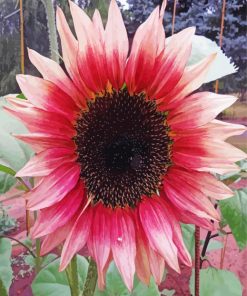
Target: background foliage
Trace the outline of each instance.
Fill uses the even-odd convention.
[[[223,44],[223,49],[227,56],[231,56],[233,61],[239,68],[239,72],[233,78],[227,77],[222,80],[220,84],[220,91],[227,92],[238,92],[243,100],[247,87],[247,59],[246,52],[247,48],[246,37],[246,0],[232,0],[227,1]],[[17,93],[18,89],[15,79],[15,75],[20,72],[20,48],[18,0],[0,0],[0,95],[16,91]],[[203,35],[217,42],[219,38],[222,0],[189,0],[187,1],[177,0],[176,13],[175,32],[189,26],[196,26],[198,35]],[[46,12],[44,4],[46,0],[24,0],[25,38],[25,45],[33,49],[46,56],[50,55]],[[125,1],[119,1],[122,6],[122,10],[130,38],[132,37],[136,29],[148,16],[156,5],[160,4],[160,0],[127,0]],[[74,0],[80,7],[86,8],[90,15],[95,7],[100,8],[103,18],[106,19],[109,0],[102,1],[96,0]],[[165,15],[164,23],[167,36],[171,35],[172,13],[174,0],[168,0],[168,4]],[[54,5],[58,5],[62,7],[66,14],[69,20],[70,18],[67,0],[54,0]],[[25,64],[27,73],[33,73],[37,74],[34,69],[30,64],[27,57],[27,53],[25,53]],[[207,88],[213,88],[211,83]]]

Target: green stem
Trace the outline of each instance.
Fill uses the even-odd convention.
[[[93,296],[94,294],[95,289],[97,281],[97,266],[95,262],[91,257],[89,260],[89,262],[88,271],[84,287],[83,291],[82,296]]]
[[[36,250],[35,267],[36,274],[40,271],[42,262],[42,258],[40,256],[41,242],[39,238],[36,238],[35,243]],[[35,220],[37,220],[37,213],[35,210],[34,215]]]
[[[78,274],[77,263],[77,259],[76,254],[72,259],[70,263],[66,269],[66,273],[70,288],[71,294],[71,296],[79,296],[79,289]]]

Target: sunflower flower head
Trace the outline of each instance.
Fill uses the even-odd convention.
[[[191,52],[191,43],[196,28],[188,28],[174,35],[166,42],[162,23],[165,5],[156,8],[149,17],[137,30],[130,51],[127,33],[117,3],[113,0],[110,4],[107,24],[104,28],[99,12],[95,11],[92,21],[77,5],[69,1],[77,39],[71,32],[61,9],[57,7],[57,28],[60,35],[63,59],[67,73],[55,62],[29,49],[29,58],[44,78],[18,74],[17,80],[22,91],[27,97],[26,101],[15,99],[10,100],[13,106],[6,109],[22,120],[31,132],[17,137],[33,146],[37,154],[18,172],[17,176],[39,176],[41,180],[26,196],[29,210],[39,210],[39,216],[32,230],[32,237],[44,237],[41,252],[45,254],[64,241],[60,270],[64,270],[74,255],[85,246],[98,265],[98,285],[102,290],[105,285],[105,275],[110,261],[114,261],[128,289],[132,290],[135,271],[142,282],[149,284],[151,274],[158,285],[162,281],[165,263],[179,273],[179,260],[190,267],[191,259],[182,239],[180,222],[195,224],[205,228],[212,228],[211,220],[219,221],[219,216],[210,199],[223,199],[232,196],[231,190],[216,179],[212,173],[224,173],[237,169],[235,162],[245,157],[244,153],[224,141],[227,137],[242,133],[245,128],[240,125],[229,124],[214,119],[220,112],[235,102],[236,97],[208,92],[195,92],[203,83],[208,70],[215,58],[215,53],[194,66],[186,66]]]

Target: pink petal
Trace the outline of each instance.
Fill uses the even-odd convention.
[[[110,252],[110,222],[109,217],[110,219],[110,212],[109,214],[110,209],[106,208],[100,203],[95,206],[94,210],[95,214],[93,220],[89,238],[88,245],[89,252],[93,254],[91,255],[94,257],[97,264],[97,268],[102,272],[108,260]]]
[[[57,86],[53,83],[43,79],[36,77],[28,75],[24,75],[20,74],[16,78],[19,85],[22,91],[29,101],[35,106],[41,109],[48,111],[60,113],[70,120],[70,121],[74,119],[78,110],[74,102],[70,96],[69,96]]]
[[[79,48],[77,40],[76,40],[71,31],[63,13],[61,9],[57,6],[56,17],[57,29],[59,33],[61,41],[61,45],[62,49],[63,59],[66,69],[68,72],[73,81],[77,87],[83,95],[84,98],[89,98],[93,96],[92,94],[81,79],[79,73],[77,62],[77,55]]]
[[[85,211],[83,209],[74,224],[72,229],[67,237],[67,238],[64,244],[61,256],[61,260],[60,267],[59,271],[63,271],[67,266],[71,260],[74,255],[86,244],[89,234],[92,221],[93,214],[93,210],[90,205]]]
[[[55,84],[56,85],[69,96],[79,105],[77,106],[86,106],[86,102],[85,100],[81,100],[82,95],[67,76],[59,64],[58,64],[54,61],[41,55],[35,51],[28,48],[28,52],[29,58],[32,63],[42,75],[44,79],[49,81]]]
[[[208,173],[204,172],[199,172],[192,170],[187,170],[181,167],[173,166],[171,167],[170,167],[168,172],[171,179],[173,178],[182,180],[184,183],[188,183],[199,191],[200,191],[207,196],[212,198],[219,199],[224,199],[233,196],[233,193],[231,189],[222,182],[218,181],[214,176]]]
[[[183,210],[186,210],[193,213],[199,217],[211,219],[216,220],[220,220],[219,214],[215,209],[213,205],[210,201],[208,197],[203,194],[199,189],[188,183],[183,179],[168,173],[165,177],[163,187],[167,197],[171,202],[175,204],[175,206]]]
[[[47,133],[32,133],[28,134],[17,134],[19,135],[14,134],[12,135],[19,139],[31,145],[36,152],[40,152],[46,149],[55,148],[65,148],[70,149],[74,152],[75,148],[75,144],[71,139],[64,136],[45,134]]]
[[[221,174],[233,170],[235,171],[237,167],[234,163],[239,160],[246,158],[246,154],[242,151],[229,144],[222,141],[218,139],[207,137],[198,138],[197,134],[196,136],[190,135],[192,136],[180,138],[174,142],[173,147],[173,154],[172,159],[175,164],[189,169],[193,169],[201,171],[215,172]]]
[[[149,259],[149,244],[146,237],[141,225],[140,224],[139,217],[136,217],[136,249],[137,247],[136,254],[135,264],[136,266],[136,271],[138,278],[145,284],[149,286],[151,273]]]
[[[43,151],[31,158],[28,162],[22,169],[18,171],[16,175],[17,177],[30,176],[46,176],[53,172],[57,167],[65,163],[74,163],[77,157],[75,154],[73,156],[71,149],[61,148],[53,148],[55,149],[50,149]]]
[[[164,199],[159,199],[159,202],[163,205],[163,209],[170,220],[173,227],[173,239],[175,244],[178,249],[178,256],[181,261],[186,265],[191,267],[192,266],[192,262],[191,257],[184,243],[181,228],[177,218],[175,215],[174,208],[171,207],[168,203],[163,195]]]
[[[238,124],[234,124],[225,122],[218,120],[213,120],[212,122],[205,126],[207,128],[208,134],[209,135],[213,134],[215,136],[220,137],[220,139],[224,140],[228,138],[229,137],[236,135],[240,135],[246,131],[247,131],[247,127],[243,125]]]
[[[149,259],[151,272],[157,285],[160,285],[162,281],[164,273],[165,266],[165,262],[162,256],[161,256],[155,251],[150,247],[149,248]]]
[[[238,98],[228,95],[219,95],[214,93],[206,92],[200,92],[192,95],[188,97],[184,98],[176,108],[169,112],[168,119],[169,124],[173,130],[181,130],[192,129],[203,125],[211,121],[221,112],[225,109],[232,105]]]
[[[94,26],[98,33],[100,37],[100,40],[103,46],[104,46],[105,40],[105,33],[103,24],[101,16],[99,11],[97,10],[99,9],[96,9],[93,15],[93,18],[92,18]]]
[[[189,28],[185,29],[171,37],[169,42],[166,46],[165,50],[162,55],[160,59],[156,64],[152,74],[153,76],[153,80],[148,87],[147,92],[150,97],[155,97],[157,100],[163,96],[173,89],[181,78],[183,74],[186,65],[191,52],[192,42],[192,38],[195,32],[194,26]]]
[[[28,209],[32,210],[36,210],[48,207],[58,202],[64,198],[76,185],[79,178],[80,172],[80,165],[76,164],[65,163],[57,168],[50,176],[44,177],[42,181],[33,189],[29,193],[25,194],[28,201],[28,206],[27,204]]]
[[[105,58],[105,54],[104,49],[100,41],[100,36],[98,32],[90,19],[83,10],[71,1],[69,1],[70,7],[75,29],[79,44],[79,50],[77,58],[78,67],[80,75],[82,79],[88,87],[94,92],[99,92],[105,89],[107,82]]]
[[[178,220],[183,223],[188,224],[193,224],[208,230],[211,231],[212,231],[216,230],[216,226],[210,220],[199,217],[188,211],[184,211],[180,209],[176,209],[175,205],[174,207],[175,209],[174,211],[176,215]]]
[[[98,274],[98,286],[99,290],[103,291],[105,288],[105,281],[106,273],[108,269],[110,262],[111,264],[112,259],[112,255],[110,253],[110,256],[108,258],[107,263],[106,263],[104,268],[102,272],[99,268],[97,268]]]
[[[139,210],[140,219],[144,230],[147,237],[149,241],[151,248],[158,252],[165,260],[169,265],[171,267],[178,272],[180,271],[178,263],[177,254],[177,248],[174,243],[172,239],[173,234],[172,231],[172,226],[169,221],[164,212],[160,204],[153,200],[153,198],[148,198],[140,203]]]
[[[32,230],[32,237],[35,238],[43,236],[55,231],[58,228],[64,225],[69,222],[74,215],[82,204],[84,197],[85,197],[84,186],[82,182],[78,182],[78,183],[62,200],[55,204],[47,208],[41,210],[38,218]]]
[[[127,33],[125,27],[120,11],[115,0],[111,0],[109,8],[108,19],[106,26],[105,35],[105,50],[107,65],[108,73],[108,77],[110,82],[115,89],[119,89],[123,86],[124,80],[124,70],[129,48],[128,39]]]
[[[160,110],[171,110],[175,107],[178,106],[179,102],[183,100],[184,98],[197,89],[202,85],[209,69],[216,57],[216,54],[212,54],[204,59],[200,62],[192,66],[186,67],[184,72],[181,78],[175,87],[170,91],[163,95],[160,100],[161,104],[159,107]]]
[[[167,3],[167,0],[163,0],[162,4],[160,8],[159,16],[159,20],[160,24],[158,28],[158,37],[159,35],[158,41],[157,56],[164,51],[165,47],[165,32],[163,24],[164,14]]]
[[[205,137],[212,138],[216,138],[220,140],[224,140],[230,137],[235,135],[239,135],[246,131],[247,129],[244,125],[236,124],[229,123],[217,120],[212,120],[212,121],[206,124],[195,129],[179,130],[177,130],[174,134],[170,136],[175,139],[182,138],[190,136],[196,136],[199,138]]]
[[[125,78],[128,89],[130,93],[143,91],[148,85],[150,81],[151,77],[150,73],[152,72],[158,52],[159,46],[159,39],[160,27],[163,26],[159,18],[159,7],[157,7],[151,14],[148,18],[137,30],[134,37],[130,55],[126,67]]]
[[[40,255],[43,256],[53,250],[54,248],[59,246],[66,238],[70,232],[73,226],[73,224],[74,222],[72,218],[69,222],[62,226],[58,228],[52,233],[46,236],[43,241],[41,246],[41,250]]]
[[[38,108],[33,107],[23,108],[18,108],[12,109],[6,106],[3,108],[13,115],[21,120],[27,127],[31,132],[37,132],[53,134],[60,135],[64,135],[72,138],[76,132],[74,126],[62,115],[58,113],[52,112],[48,112]]]
[[[120,209],[118,208],[113,211],[111,219],[111,244],[113,257],[117,267],[129,291],[131,291],[133,287],[133,282],[135,270],[135,258],[136,254],[135,233],[134,225],[133,220],[129,213],[127,213],[125,209]]]
[[[32,104],[26,100],[24,100],[16,97],[19,95],[17,94],[10,95],[12,94],[8,95],[4,97],[12,106],[21,108],[22,109],[29,107],[33,107],[33,104]]]

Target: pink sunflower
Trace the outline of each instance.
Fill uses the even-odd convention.
[[[18,135],[18,138],[33,146],[37,154],[18,172],[18,176],[40,176],[40,182],[26,195],[29,210],[39,210],[39,216],[32,230],[33,237],[43,237],[42,255],[64,242],[59,270],[64,270],[72,258],[82,247],[87,246],[89,253],[97,263],[99,288],[104,288],[106,271],[110,262],[114,261],[128,289],[132,290],[134,273],[147,285],[152,275],[158,285],[161,281],[165,264],[179,272],[179,260],[190,267],[191,259],[182,239],[180,222],[195,224],[205,228],[212,228],[211,220],[219,221],[219,216],[210,199],[222,199],[232,196],[231,190],[216,179],[212,173],[225,173],[237,169],[235,162],[245,157],[244,153],[224,141],[227,137],[241,133],[246,129],[242,126],[225,123],[214,119],[220,112],[235,102],[236,97],[206,92],[193,92],[203,84],[208,70],[215,58],[215,53],[194,66],[186,66],[191,52],[191,43],[196,28],[188,28],[172,36],[167,44],[162,23],[165,5],[156,8],[149,17],[137,30],[130,51],[127,33],[116,1],[111,0],[107,24],[104,28],[99,12],[95,11],[92,21],[77,5],[70,1],[70,7],[77,38],[71,32],[62,11],[57,7],[57,26],[61,41],[63,59],[66,69],[66,74],[58,64],[30,49],[29,58],[44,78],[39,78],[27,75],[17,75],[17,81],[27,100],[12,99],[13,108],[8,108],[9,112],[21,119],[31,132],[27,135]]]

